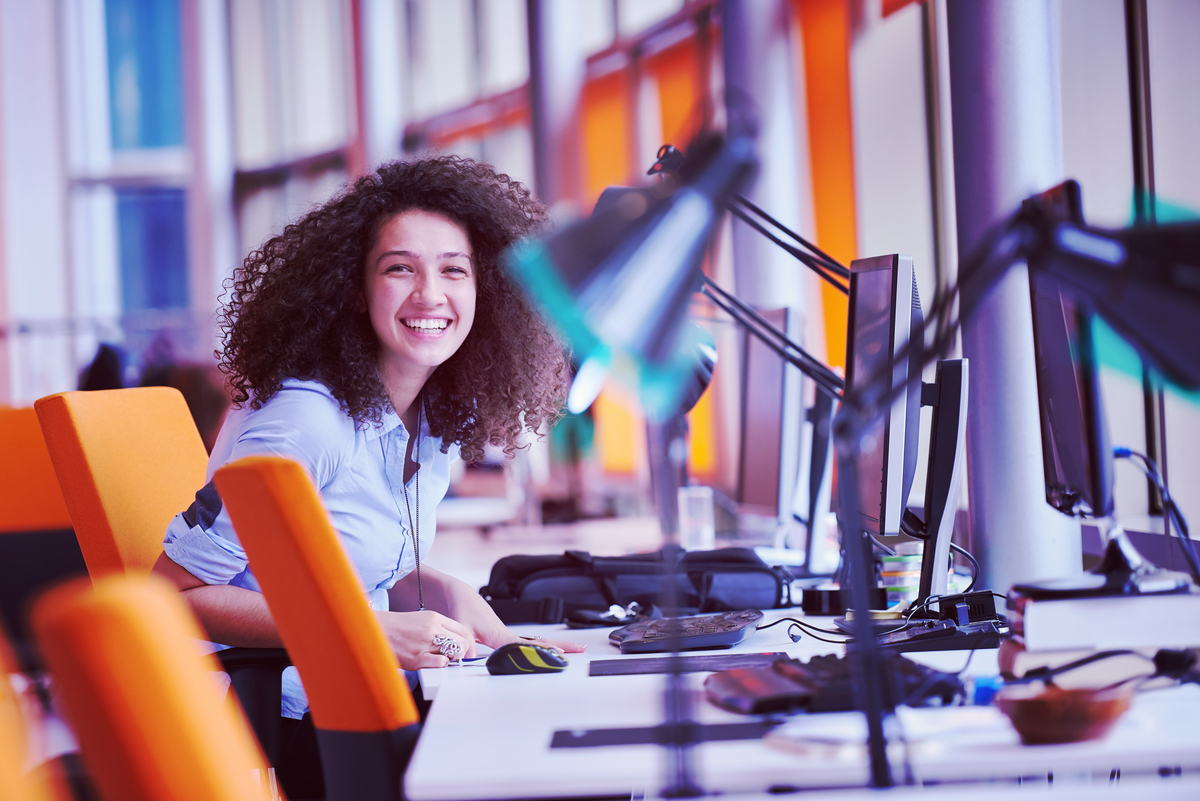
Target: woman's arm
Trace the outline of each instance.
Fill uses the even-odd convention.
[[[521,640],[520,636],[505,626],[486,601],[466,583],[423,564],[421,572],[421,589],[427,609],[435,610],[460,623],[474,635],[474,640],[494,648],[506,643]],[[414,571],[398,581],[389,591],[389,602],[393,610],[418,609],[418,590],[416,572]],[[572,642],[544,639],[545,644],[573,653],[585,651],[587,646]]]
[[[261,593],[244,588],[218,584],[208,585],[181,566],[164,553],[160,556],[152,569],[153,573],[168,580],[180,591],[212,641],[240,647],[283,647],[281,641],[265,600]]]
[[[208,585],[162,553],[151,572],[168,580],[178,588],[212,641],[240,647],[284,647],[263,595],[253,590],[226,585]],[[469,629],[435,611],[404,613],[378,610],[375,615],[392,650],[405,670],[447,666],[449,660],[432,644],[439,634],[452,636],[465,646],[465,657],[475,656],[475,641]]]

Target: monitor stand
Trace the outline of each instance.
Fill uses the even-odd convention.
[[[965,461],[965,437],[969,378],[968,359],[938,361],[935,381],[922,386],[921,404],[933,407],[926,488],[924,522],[906,510],[902,532],[925,539],[919,593],[912,606],[917,606],[936,596],[941,599],[935,608],[927,607],[912,616],[909,627],[878,636],[880,647],[898,651],[958,650],[999,647],[1003,624],[997,615],[991,593],[984,591],[957,596],[947,595],[947,578],[950,556],[950,547]]]
[[[1169,593],[1191,591],[1194,586],[1191,577],[1184,573],[1162,569],[1149,562],[1136,548],[1118,523],[1110,521],[1100,521],[1107,542],[1100,562],[1089,571],[1077,576],[1016,584],[1012,587],[1013,592],[1032,599],[1046,599]]]
[[[965,463],[965,445],[969,372],[968,359],[937,361],[935,382],[922,385],[921,401],[923,406],[932,406],[932,411],[925,500],[925,542],[918,596],[915,603],[921,603],[932,595],[946,594],[950,549]]]

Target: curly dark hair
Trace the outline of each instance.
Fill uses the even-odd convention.
[[[219,316],[222,339],[219,366],[227,375],[235,404],[261,408],[287,378],[313,378],[323,382],[357,424],[377,423],[391,404],[378,372],[380,345],[363,304],[365,259],[383,225],[398,213],[416,209],[443,215],[464,227],[472,247],[477,289],[475,320],[461,348],[431,374],[422,391],[430,432],[443,438],[443,449],[457,442],[466,461],[479,461],[485,444],[500,446],[511,456],[523,428],[536,429],[559,418],[566,381],[566,358],[562,346],[500,264],[502,250],[544,224],[547,210],[524,186],[487,165],[465,158],[449,156],[385,164],[285,229],[249,255],[229,283]]]

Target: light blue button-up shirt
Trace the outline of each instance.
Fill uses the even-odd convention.
[[[301,463],[315,483],[373,609],[388,610],[387,590],[416,567],[409,511],[404,498],[403,465],[409,434],[397,415],[388,411],[379,426],[358,427],[322,383],[290,379],[258,411],[246,406],[230,411],[209,459],[206,486],[197,493],[194,504],[171,521],[164,537],[164,550],[171,559],[208,584],[225,584],[261,591],[211,478],[219,467],[248,455],[273,455],[286,457]],[[448,490],[450,466],[458,456],[457,445],[442,454],[440,439],[430,437],[424,423],[418,447],[420,503],[415,476],[406,487],[412,514],[416,517],[422,559],[426,556],[436,533],[436,507]],[[284,676],[283,715],[300,718],[308,706],[293,667]]]

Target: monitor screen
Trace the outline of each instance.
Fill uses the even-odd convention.
[[[1113,460],[1099,386],[1099,378],[1092,344],[1090,315],[1062,290],[1057,280],[1045,274],[1030,274],[1030,287],[1034,334],[1035,358],[1047,502],[1066,514],[1103,518],[1113,511]],[[1039,195],[1036,202],[1056,219],[1083,225],[1081,193],[1077,182],[1067,181]]]
[[[851,268],[847,356],[847,387],[872,377],[890,375],[893,388],[908,386],[886,414],[868,431],[858,463],[859,523],[861,529],[877,535],[897,535],[916,470],[920,419],[920,370],[922,355],[920,347],[904,351],[910,340],[920,343],[923,332],[923,317],[911,256],[893,255],[853,261]]]
[[[1113,506],[1113,462],[1099,389],[1098,375],[1093,354],[1089,317],[1061,289],[1056,280],[1044,274],[1031,276],[1031,295],[1034,327],[1035,357],[1047,502],[1065,514],[1102,518],[1112,513]]]

